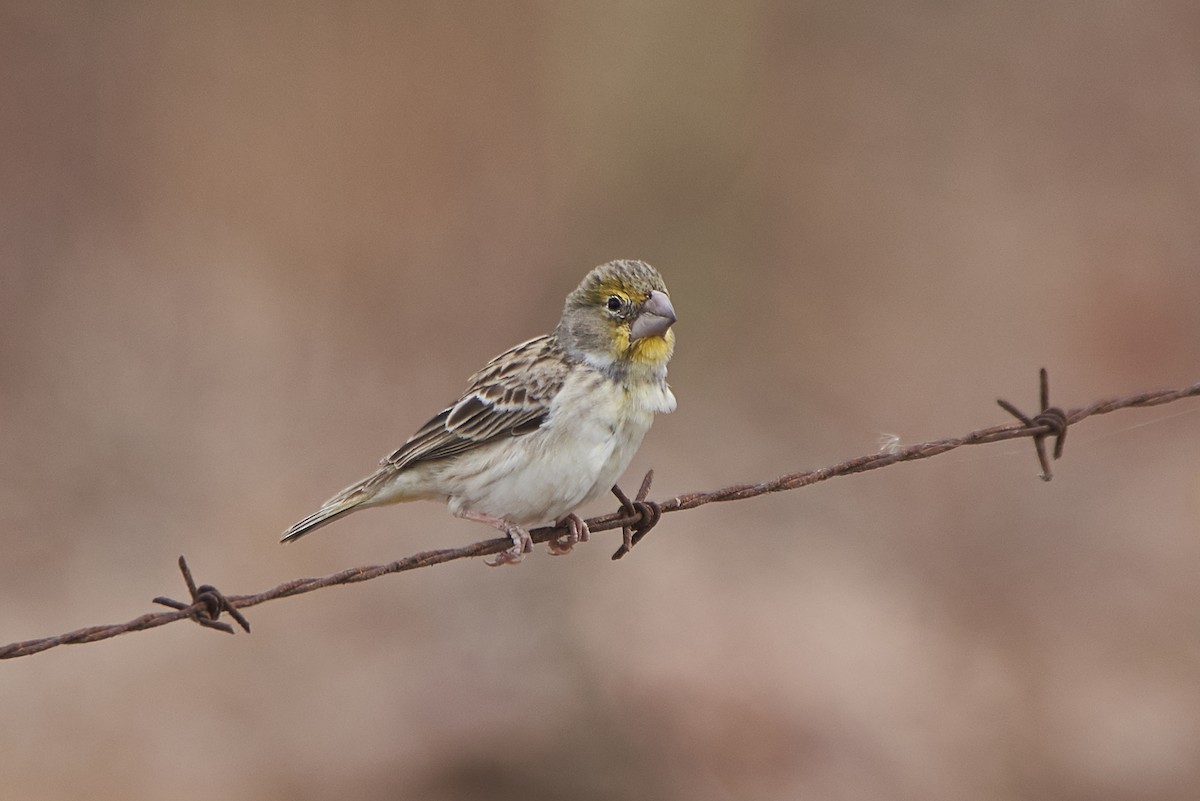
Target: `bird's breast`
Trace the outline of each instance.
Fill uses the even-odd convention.
[[[570,375],[552,402],[546,421],[536,431],[510,439],[497,441],[455,459],[447,469],[447,477],[455,476],[450,493],[452,508],[486,512],[525,525],[548,523],[607,493],[630,462],[657,413],[674,409],[674,399],[666,385],[631,387],[592,370],[580,370]]]

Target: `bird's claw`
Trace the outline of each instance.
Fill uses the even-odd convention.
[[[511,525],[505,527],[505,532],[514,543],[511,547],[497,554],[495,558],[491,560],[484,559],[485,564],[492,567],[518,564],[522,562],[525,554],[532,552],[533,546],[532,539],[527,531],[519,526]]]
[[[573,512],[558,521],[558,525],[566,524],[569,532],[558,537],[546,540],[550,555],[564,555],[571,552],[575,544],[588,541],[590,536],[589,530],[585,521]]]

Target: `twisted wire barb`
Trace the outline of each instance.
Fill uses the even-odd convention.
[[[848,460],[834,466],[785,474],[767,482],[734,485],[716,490],[688,493],[658,502],[644,500],[649,488],[648,480],[634,503],[619,493],[623,508],[619,511],[587,520],[591,533],[620,528],[625,532],[621,556],[664,514],[696,508],[709,503],[734,501],[800,488],[833,478],[882,468],[895,463],[930,458],[967,445],[976,445],[1026,437],[1041,438],[1064,435],[1065,427],[1085,419],[1123,409],[1150,407],[1200,395],[1200,382],[1183,388],[1158,390],[1098,402],[1063,413],[1065,426],[1059,421],[1024,417],[1021,423],[989,427],[958,437],[935,440]],[[213,598],[220,596],[231,609],[240,610],[273,600],[311,592],[325,587],[362,582],[387,575],[463,559],[499,553],[511,545],[509,538],[496,538],[461,547],[426,551],[386,564],[349,568],[326,576],[291,580],[258,594],[223,596],[206,584],[193,593],[193,603],[174,610],[146,614],[121,624],[87,627],[56,636],[11,643],[0,647],[0,660],[26,656],[61,645],[94,642],[130,632],[150,629],[183,619],[214,621]],[[563,535],[562,527],[543,527],[529,531],[535,544]],[[205,595],[206,588],[217,595]]]
[[[1062,457],[1068,424],[1066,414],[1060,407],[1051,407],[1049,403],[1048,371],[1043,367],[1040,371],[1040,412],[1031,418],[1019,410],[1014,404],[1002,399],[998,399],[998,404],[1028,427],[1045,426],[1048,433],[1033,434],[1033,441],[1042,471],[1040,476],[1045,482],[1053,479],[1045,447],[1045,439],[1052,434],[1055,438],[1053,457],[1056,460]]]

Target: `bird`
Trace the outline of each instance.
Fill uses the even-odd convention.
[[[443,501],[453,516],[489,525],[505,534],[513,544],[492,560],[484,560],[491,566],[518,563],[533,549],[528,528],[544,525],[564,525],[568,532],[547,542],[551,554],[561,555],[589,537],[588,525],[573,511],[608,492],[629,464],[656,416],[676,410],[676,399],[667,381],[667,365],[674,352],[676,314],[661,274],[643,260],[613,260],[592,269],[566,298],[560,320],[551,333],[525,341],[496,356],[470,378],[463,394],[418,429],[404,444],[381,460],[376,471],[338,493],[283,533],[282,542],[291,542],[352,512],[372,507],[419,500]]]

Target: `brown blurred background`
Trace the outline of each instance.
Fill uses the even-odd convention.
[[[680,411],[657,422],[624,482],[655,466],[658,496],[766,478],[871,452],[884,432],[911,443],[1007,421],[996,396],[1034,408],[1038,366],[1050,368],[1053,401],[1066,406],[1200,379],[1200,11],[1195,3],[833,3],[5,3],[0,13],[0,643],[128,619],[149,610],[151,596],[181,593],[176,556],[230,594],[478,539],[487,533],[429,503],[365,513],[286,548],[278,532],[395,448],[495,352],[554,325],[564,297],[588,268],[615,257],[645,258],[664,272],[681,318],[671,375]],[[254,608],[254,634],[229,637],[183,624],[0,664],[0,796],[17,799],[654,799],[1186,799],[1200,788],[1200,413],[1190,402],[1094,419],[1073,430],[1054,482],[1042,484],[1029,442],[995,444],[782,495],[670,516],[629,559],[611,563],[612,532],[562,560],[538,552],[515,570],[462,562]]]

